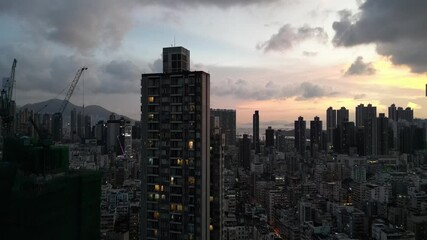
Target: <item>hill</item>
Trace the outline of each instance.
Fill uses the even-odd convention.
[[[18,108],[22,109],[26,108],[42,114],[47,113],[52,114],[58,111],[63,101],[58,99],[52,99],[45,101],[31,104],[27,104]],[[91,116],[92,120],[92,125],[98,121],[103,120],[108,120],[110,115],[112,112],[100,106],[96,105],[88,105],[90,106],[85,106],[84,111],[85,115]],[[64,121],[69,121],[72,109],[76,108],[77,112],[84,110],[81,106],[77,106],[70,102],[69,102],[63,114]],[[129,120],[134,122],[136,121],[125,116],[122,117]],[[116,114],[116,119],[122,115]]]

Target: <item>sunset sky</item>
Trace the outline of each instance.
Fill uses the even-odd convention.
[[[211,74],[211,108],[232,108],[237,110],[237,121],[240,126],[251,125],[253,111],[259,110],[261,125],[271,125],[277,128],[285,127],[301,115],[308,121],[317,115],[324,121],[326,109],[330,106],[337,108],[344,106],[350,109],[350,120],[354,119],[354,107],[360,103],[377,105],[378,112],[386,112],[389,104],[414,108],[415,117],[427,118],[425,92],[427,61],[427,1],[420,0],[200,0],[72,0],[0,1],[0,77],[8,76],[13,58],[17,58],[18,64],[16,75],[16,100],[19,105],[47,100],[56,97],[63,100],[65,93],[59,94],[72,80],[78,68],[84,65],[90,69],[84,75],[85,105],[95,104],[137,120],[140,118],[140,73],[161,72],[161,48],[175,44],[191,50],[191,70],[203,70]],[[81,81],[70,101],[77,105],[83,104]]]

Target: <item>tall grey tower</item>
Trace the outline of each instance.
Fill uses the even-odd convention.
[[[141,136],[142,140],[141,167],[141,239],[209,239],[210,231],[210,100],[210,74],[200,71],[189,71],[190,53],[185,48],[179,47],[163,48],[164,73],[142,74],[141,83]]]
[[[255,151],[255,153],[260,153],[260,146],[259,129],[259,112],[257,109],[253,115],[253,148]]]

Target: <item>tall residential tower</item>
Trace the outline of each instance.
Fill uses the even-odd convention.
[[[141,180],[142,189],[141,204],[141,233],[142,239],[209,239],[210,219],[210,150],[210,74],[200,71],[189,71],[190,55],[189,51],[182,47],[163,48],[163,73],[142,74],[141,85],[141,133],[142,141]]]
[[[257,109],[253,115],[253,148],[255,151],[255,153],[260,153],[260,145],[259,128],[259,112]]]

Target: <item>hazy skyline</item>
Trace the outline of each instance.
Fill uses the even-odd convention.
[[[276,128],[291,123],[300,115],[310,121],[316,114],[325,122],[325,112],[328,107],[339,108],[343,105],[350,110],[350,119],[354,119],[354,108],[360,103],[377,105],[378,112],[387,112],[387,107],[394,102],[398,106],[414,108],[415,116],[426,118],[425,77],[427,66],[426,42],[427,2],[420,0],[405,1],[369,0],[365,1],[313,0],[188,0],[176,1],[168,0],[146,1],[130,0],[120,1],[108,0],[76,1],[54,0],[42,0],[30,1],[17,0],[0,2],[0,77],[8,76],[13,58],[19,59],[16,74],[16,100],[19,105],[47,100],[56,96],[63,100],[64,94],[57,96],[71,81],[78,68],[84,65],[89,68],[84,77],[85,91],[85,105],[97,104],[115,112],[136,119],[140,119],[140,73],[161,72],[161,48],[175,44],[191,50],[191,70],[203,70],[211,73],[211,108],[236,108],[238,125],[250,123],[255,110],[260,110],[260,122],[277,123]],[[75,104],[82,105],[82,82],[80,82],[71,100]]]

